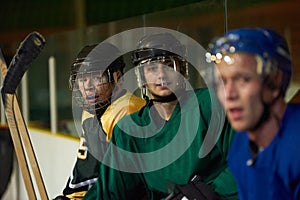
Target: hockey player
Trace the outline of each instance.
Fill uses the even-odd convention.
[[[139,43],[136,51],[134,51],[133,62],[136,67],[137,77],[145,98],[147,99],[147,105],[137,112],[123,118],[115,127],[109,150],[105,156],[107,163],[100,166],[101,179],[89,190],[84,199],[131,199],[160,199],[164,198],[175,199],[205,199],[209,196],[213,199],[223,198],[228,199],[237,199],[237,191],[234,179],[228,168],[226,160],[230,143],[234,133],[226,120],[221,126],[220,136],[215,145],[209,153],[202,157],[198,155],[207,135],[210,123],[211,119],[212,108],[209,91],[205,88],[192,90],[186,88],[188,73],[188,62],[179,54],[184,55],[185,47],[172,34],[166,33],[145,36]]]
[[[228,164],[237,180],[239,196],[240,200],[247,199],[279,200],[286,199],[300,199],[300,160],[299,153],[300,136],[299,132],[300,126],[299,120],[300,116],[300,104],[285,104],[284,97],[291,78],[292,68],[292,61],[287,42],[277,33],[272,30],[265,28],[243,28],[230,31],[223,36],[216,39],[210,45],[211,50],[208,59],[215,62],[216,68],[214,75],[215,84],[218,89],[218,96],[226,111],[233,128],[238,131],[233,141],[229,154]]]
[[[82,109],[82,125],[83,135],[80,139],[80,145],[78,149],[78,156],[73,171],[63,192],[63,195],[56,197],[56,199],[81,199],[89,188],[94,184],[98,177],[99,168],[99,164],[110,140],[112,135],[112,130],[117,121],[122,117],[139,109],[146,104],[142,98],[139,98],[122,88],[117,84],[123,74],[125,64],[118,48],[110,43],[101,43],[99,44],[85,46],[79,53],[75,61],[72,65],[69,83],[72,91],[72,96],[75,101]]]

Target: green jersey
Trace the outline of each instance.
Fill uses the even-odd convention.
[[[94,186],[89,190],[84,199],[138,199],[142,198],[153,199],[159,199],[167,196],[170,192],[175,184],[187,184],[192,177],[196,174],[200,175],[205,183],[209,185],[219,194],[225,199],[237,199],[237,188],[233,177],[227,166],[227,155],[234,133],[225,117],[224,118],[224,124],[218,124],[219,120],[211,117],[214,112],[224,112],[213,107],[210,99],[210,94],[208,89],[196,89],[198,90],[186,92],[176,106],[170,119],[166,121],[161,118],[154,107],[147,106],[139,112],[134,113],[129,116],[125,117],[115,126],[111,144],[100,167],[100,175],[98,180]],[[221,129],[210,128],[210,126],[219,126]]]

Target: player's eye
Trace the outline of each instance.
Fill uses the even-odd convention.
[[[101,76],[96,76],[92,77],[92,80],[95,82],[101,82]]]
[[[252,77],[248,76],[244,75],[246,76],[239,76],[235,78],[235,82],[237,82],[239,84],[244,84],[248,83],[251,79],[251,78]]]
[[[95,84],[107,83],[108,82],[108,78],[106,74],[100,75],[98,74],[94,76],[93,75],[92,79]]]
[[[158,66],[151,64],[153,65],[150,65],[146,68],[148,72],[157,72],[158,68]]]
[[[79,83],[82,83],[87,81],[87,78],[85,78],[81,77],[77,79]]]

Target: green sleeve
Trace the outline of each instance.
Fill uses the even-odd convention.
[[[216,173],[212,173],[211,176],[206,177],[206,181],[205,182],[212,186],[215,191],[221,195],[223,199],[238,199],[236,182],[227,164],[227,157],[232,140],[235,134],[235,132],[231,127],[229,123],[225,113],[221,105],[216,101],[217,97],[214,91],[204,90],[206,89],[198,91],[200,95],[198,96],[200,104],[200,111],[201,119],[205,122],[207,126],[216,125],[215,123],[210,124],[211,120],[221,120],[225,118],[225,120],[219,136],[217,139],[215,148],[210,152],[211,160],[217,159],[219,161],[214,165]],[[207,117],[212,115],[212,112],[214,112],[216,118],[212,119],[207,119]],[[202,100],[209,97],[212,100],[214,100],[214,104],[212,104],[212,101],[204,101]]]
[[[113,137],[108,150],[105,155],[104,158],[105,163],[110,165],[109,167],[101,162],[100,169],[100,173],[98,180],[94,186],[88,191],[84,198],[85,199],[95,199],[104,200],[109,199],[111,200],[140,199],[141,197],[146,195],[146,191],[144,185],[142,181],[142,175],[138,173],[134,173],[126,172],[119,170],[113,168],[118,166],[119,164],[124,165],[127,167],[132,168],[136,167],[136,163],[132,159],[128,157],[118,157],[117,149],[116,146],[122,145],[122,139],[118,138],[119,133],[117,128],[114,132]]]
[[[229,200],[234,199],[238,199],[237,192],[237,187],[236,182],[233,175],[230,170],[227,164],[227,157],[230,146],[235,133],[235,131],[231,128],[229,123],[227,119],[226,119],[224,123],[224,125],[222,133],[216,145],[219,150],[223,156],[224,162],[226,163],[225,167],[226,166],[212,182],[212,184],[215,188],[215,191],[219,193],[223,198],[224,199]]]
[[[101,164],[100,169],[100,176],[97,181],[93,186],[86,194],[84,197],[84,200],[88,200],[88,199],[92,200],[96,199],[103,200],[108,200],[106,199],[113,200],[140,199],[140,197],[145,196],[145,191],[142,184],[140,184],[139,178],[137,174],[129,173],[122,172],[111,168]]]
[[[219,175],[219,176],[214,179],[212,184],[214,188],[214,190],[223,198],[221,199],[232,200],[237,200],[238,198],[237,192],[237,188],[235,180],[229,168],[227,166]]]

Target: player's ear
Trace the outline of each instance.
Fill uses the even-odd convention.
[[[281,92],[282,92],[281,89],[281,85],[283,77],[283,72],[280,70],[276,70],[278,71],[274,74],[273,81],[275,86],[273,90],[272,94],[274,98],[279,97],[277,96],[282,95]]]
[[[119,71],[117,71],[113,73],[114,82],[116,83],[121,79],[122,75],[123,74]]]
[[[269,75],[265,78],[265,85],[271,92],[271,96],[273,99],[277,98],[280,94],[281,90],[281,86],[280,85],[282,77],[282,72],[278,70],[277,71]]]

